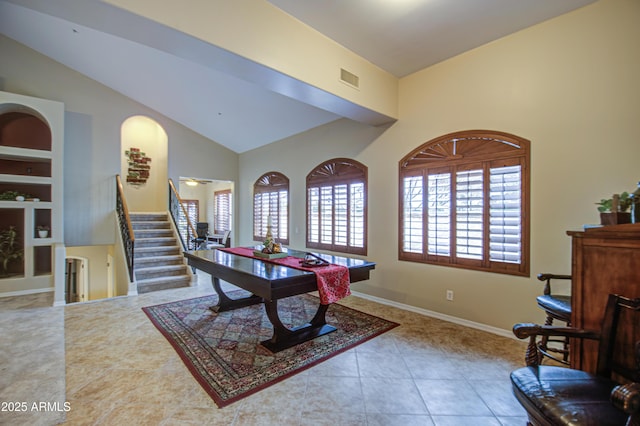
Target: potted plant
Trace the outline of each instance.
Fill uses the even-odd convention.
[[[39,225],[37,226],[38,236],[41,238],[47,238],[50,228],[47,226],[43,226]]]
[[[23,255],[23,250],[19,248],[18,243],[17,232],[13,226],[11,226],[7,229],[0,231],[0,260],[2,267],[1,276],[8,276],[8,271],[10,262],[21,259]]]
[[[602,199],[597,203],[602,225],[610,225],[631,223],[631,214],[629,211],[632,203],[632,199],[627,192],[623,192],[620,194],[614,194],[612,198],[608,199]]]

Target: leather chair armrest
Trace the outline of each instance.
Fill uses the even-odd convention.
[[[529,341],[525,355],[526,366],[535,366],[540,365],[541,357],[536,340],[536,336],[559,336],[573,338],[598,340],[600,337],[600,333],[596,331],[585,330],[572,327],[564,327],[541,325],[529,323],[520,323],[513,326],[513,334],[520,339],[529,337]]]
[[[619,409],[630,415],[640,415],[640,383],[635,382],[617,386],[612,391],[610,397],[612,404]]]
[[[528,323],[520,323],[513,326],[513,334],[520,339],[523,339],[528,337],[543,336],[559,336],[573,338],[598,339],[600,338],[600,333],[596,331],[587,330],[570,327],[551,326]]]
[[[537,279],[541,281],[546,281],[552,279],[572,279],[571,275],[554,274],[548,273],[540,273],[542,274],[538,274]]]
[[[541,281],[546,281],[544,291],[544,295],[551,295],[551,280],[555,279],[559,279],[568,280],[572,279],[572,275],[566,275],[546,273],[538,274],[537,279]]]

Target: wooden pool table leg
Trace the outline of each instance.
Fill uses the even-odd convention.
[[[218,301],[217,305],[209,307],[213,312],[222,312],[239,308],[257,304],[262,302],[262,298],[252,294],[251,296],[238,299],[231,299],[224,293],[220,285],[219,278],[212,276],[212,285],[214,290],[218,296]]]
[[[272,338],[261,342],[261,344],[272,352],[278,352],[314,338],[336,331],[336,327],[326,324],[326,312],[329,306],[321,304],[312,320],[308,323],[301,326],[290,329],[284,326],[279,317],[277,309],[277,300],[265,301],[265,309],[268,317],[273,326],[274,330]]]

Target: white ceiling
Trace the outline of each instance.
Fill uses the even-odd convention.
[[[0,33],[5,35],[153,109],[233,151],[240,153],[265,145],[341,118],[341,116],[298,101],[255,84],[245,77],[249,61],[176,31],[94,0],[0,0]],[[269,2],[397,77],[401,77],[511,33],[591,3],[596,0],[269,0]]]

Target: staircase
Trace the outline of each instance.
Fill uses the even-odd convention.
[[[193,277],[183,261],[182,248],[173,231],[167,213],[131,213],[130,216],[135,237],[134,256],[134,272],[139,294],[160,290],[189,286]]]

